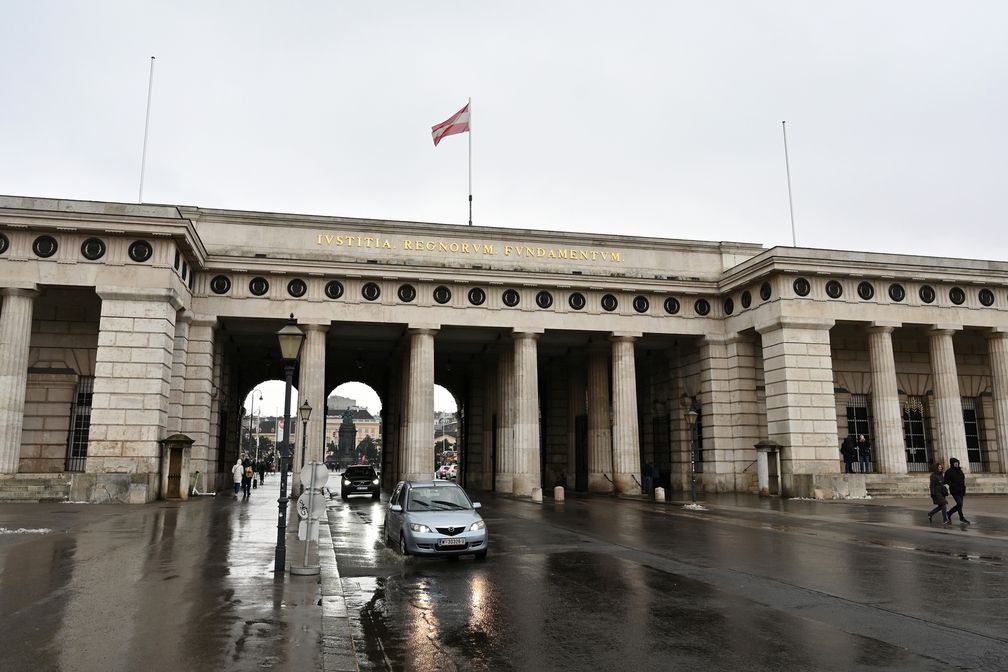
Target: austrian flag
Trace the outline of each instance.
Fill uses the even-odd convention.
[[[436,147],[442,139],[447,136],[471,131],[470,130],[470,105],[468,104],[446,121],[432,127],[432,133],[434,144]]]

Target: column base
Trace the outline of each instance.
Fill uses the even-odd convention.
[[[614,477],[616,493],[622,495],[636,496],[641,494],[642,490],[637,478],[634,478],[638,475],[627,473],[623,474],[617,473]]]
[[[531,496],[534,488],[540,488],[539,478],[532,474],[515,474],[513,478],[512,487],[512,493],[517,496],[523,496],[521,497]]]
[[[514,475],[510,474],[497,474],[495,482],[495,491],[501,493],[509,494],[513,492],[514,479]]]
[[[599,473],[589,473],[588,478],[588,492],[598,494],[609,494],[613,492],[614,483],[608,478],[607,474]]]

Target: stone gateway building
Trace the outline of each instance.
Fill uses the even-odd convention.
[[[433,452],[433,384],[448,388],[459,402],[459,480],[469,487],[526,496],[559,484],[578,491],[640,494],[644,472],[659,485],[688,490],[692,471],[702,492],[768,492],[820,498],[887,492],[925,492],[930,464],[959,457],[973,492],[1008,491],[1008,263],[635,237],[19,197],[0,198],[0,497],[140,502],[223,486],[239,449],[241,401],[259,382],[284,377],[276,334],[292,313],[306,337],[294,384],[315,407],[337,384],[356,380],[372,386],[382,398],[383,473],[386,487],[400,478],[430,477]],[[861,433],[871,445],[871,456],[845,474],[840,441]],[[322,459],[324,413],[314,413],[305,432],[310,457]]]

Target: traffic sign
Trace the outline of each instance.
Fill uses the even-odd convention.
[[[319,530],[319,523],[317,520],[307,521],[303,520],[299,522],[298,535],[298,539],[304,541],[309,531],[308,526],[310,522],[310,540],[318,542]]]
[[[329,475],[329,470],[323,463],[314,461],[304,465],[300,473],[300,480],[303,487],[308,488],[313,487],[312,482],[312,475],[313,469],[315,474],[314,483],[314,488],[321,488],[328,483]]]
[[[312,498],[310,492],[305,492],[297,499],[296,507],[300,518],[305,519],[309,517],[309,501],[311,501],[311,518],[315,520],[319,519],[326,510],[326,499],[323,495],[316,494]]]

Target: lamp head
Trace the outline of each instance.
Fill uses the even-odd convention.
[[[300,418],[303,423],[308,423],[312,410],[312,408],[309,404],[307,399],[305,399],[304,403],[300,406],[298,411]]]
[[[292,313],[290,320],[277,333],[277,337],[280,347],[282,357],[286,365],[298,361],[305,336],[304,332],[299,329]]]
[[[696,410],[690,407],[684,414],[685,418],[687,422],[688,426],[692,428],[696,423],[697,418],[698,414]]]

